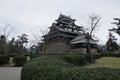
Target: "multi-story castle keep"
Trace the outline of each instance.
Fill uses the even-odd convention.
[[[49,26],[50,30],[47,35],[43,36],[44,37],[44,41],[46,49],[45,52],[48,53],[61,53],[76,52],[80,52],[78,51],[86,52],[85,48],[86,46],[86,40],[84,40],[85,38],[83,34],[83,27],[81,26],[76,25],[75,22],[77,20],[70,18],[72,17],[68,16],[60,14],[59,18],[58,18],[54,24],[53,22],[51,27],[50,28]],[[92,43],[91,47],[93,48],[96,48],[96,41],[94,40],[90,40],[91,45]]]

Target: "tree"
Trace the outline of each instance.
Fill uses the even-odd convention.
[[[25,48],[24,46],[27,42],[28,44],[28,37],[27,39],[28,35],[27,34],[23,34],[20,36],[18,36],[18,38],[15,43],[15,45],[17,49],[16,49],[18,53],[27,52],[26,46]]]
[[[16,46],[15,45],[15,38],[13,37],[8,43],[8,53],[15,53]]]
[[[34,40],[32,42],[34,43],[32,47],[31,43],[32,44],[30,41],[30,50],[34,50],[33,52],[34,52],[38,53],[36,52],[41,53],[39,52],[45,53],[46,47],[43,40],[43,36],[44,36],[48,33],[48,29],[46,28],[41,28],[43,27],[38,26],[36,30],[35,28],[35,32],[34,30],[32,33]],[[29,51],[31,52],[33,51]],[[34,46],[34,49],[33,48]]]
[[[111,23],[114,24],[118,27],[117,28],[109,29],[109,31],[113,31],[119,35],[120,35],[120,18],[114,18],[115,21],[118,21],[116,22]]]
[[[109,31],[113,31],[119,35],[120,37],[120,18],[112,18],[116,21],[111,24],[114,24],[118,27],[116,28],[109,29]]]
[[[8,51],[7,44],[8,38],[15,30],[15,28],[10,25],[4,25],[6,26],[2,26],[0,30],[1,32],[1,36],[4,42],[3,43],[4,50],[6,57],[8,55]]]
[[[28,35],[27,34],[23,34],[20,36],[18,36],[18,40],[17,40],[20,45],[20,46],[24,46],[25,43],[28,43],[28,37],[27,39]]]
[[[35,30],[34,28],[31,32],[33,33],[31,33],[34,39],[33,41],[34,43],[38,43],[43,41],[43,37],[41,36],[45,36],[48,32],[48,30],[49,29],[38,26]]]
[[[0,54],[4,55],[3,54],[5,53],[4,46],[4,38],[2,34],[0,37]]]
[[[44,49],[44,43],[40,42],[41,43],[37,43],[34,47],[35,49],[35,53],[42,53]]]
[[[108,52],[109,51],[110,52],[114,52],[119,50],[119,46],[116,41],[117,39],[111,34],[113,33],[109,33],[109,38],[106,44]]]
[[[90,39],[92,39],[93,35],[93,33],[98,26],[99,22],[100,22],[101,18],[99,15],[93,14],[89,16],[89,23],[90,27],[89,32],[88,31],[86,35],[87,43],[87,49],[86,47],[87,51],[88,55],[89,53],[90,58],[90,62],[94,62],[93,59],[92,53],[91,52],[90,43]]]
[[[29,37],[25,34],[22,34],[20,37],[19,35],[17,41],[14,37],[9,41],[8,42],[8,46],[7,44],[8,50],[8,52],[11,53],[27,53],[27,49],[25,45],[26,44],[28,43],[28,38],[26,37]]]

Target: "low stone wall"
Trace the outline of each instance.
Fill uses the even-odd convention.
[[[77,49],[71,49],[71,53],[76,54],[82,54],[80,53],[85,54],[86,54],[86,50],[87,52],[86,48],[79,48]],[[97,53],[97,50],[95,49],[91,49],[91,53],[94,53],[92,54]]]
[[[71,49],[71,53],[75,54],[86,53],[86,49],[84,48],[80,48],[78,49]]]

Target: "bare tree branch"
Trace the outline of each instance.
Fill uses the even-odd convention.
[[[98,24],[101,19],[101,17],[97,15],[91,15],[90,17],[89,15],[91,28],[90,33],[91,37],[93,32],[94,31]]]
[[[3,26],[2,26],[0,31],[2,32],[0,34],[4,36],[4,46],[5,54],[7,55],[8,54],[7,51],[7,41],[9,36],[14,32],[15,28],[13,28],[10,24]]]
[[[38,27],[34,29],[31,31],[31,35],[32,33],[34,43],[37,43],[35,44],[42,42],[43,38],[42,36],[45,36],[48,32],[48,28],[43,27],[39,26],[36,26]]]
[[[93,55],[91,54],[90,41],[90,40],[93,36],[93,30],[94,32],[97,26],[98,28],[98,24],[101,18],[100,16],[93,14],[89,16],[89,20],[90,28],[89,32],[86,34],[87,44],[87,49],[86,47],[87,53],[88,53],[90,58],[90,62],[94,62]]]

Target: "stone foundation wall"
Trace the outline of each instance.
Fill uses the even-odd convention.
[[[69,45],[64,44],[66,43],[59,42],[61,43],[54,43],[48,44],[44,47],[46,48],[44,52],[48,54],[48,53],[53,54],[61,54],[65,53],[66,54],[70,53],[75,54],[85,54],[86,52],[86,48],[70,49]],[[95,49],[91,49],[91,53],[97,53],[97,50]]]
[[[46,45],[46,49],[45,53],[51,53],[49,54],[53,53],[51,54],[57,54],[66,53],[70,52],[70,47],[65,44],[66,43],[59,42],[61,43],[54,43],[48,44]]]
[[[84,48],[80,48],[78,49],[71,49],[71,53],[75,54],[86,53],[86,49]]]
[[[74,54],[86,54],[86,48],[80,48],[76,49],[71,49],[71,53]],[[91,53],[94,53],[92,54],[97,53],[97,50],[95,49],[91,49]]]
[[[91,53],[95,54],[96,52],[97,54],[97,50],[95,49],[91,49]]]

